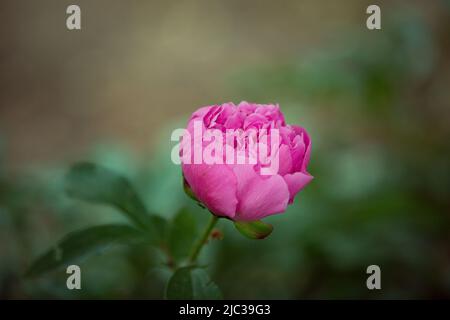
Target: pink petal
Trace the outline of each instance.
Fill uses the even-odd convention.
[[[231,169],[227,165],[213,164],[215,165],[197,164],[183,164],[182,169],[185,178],[192,190],[199,200],[210,210],[216,215],[225,216],[232,218],[235,216],[237,203],[238,202],[236,197],[237,183],[236,178]]]
[[[309,136],[307,132],[304,128],[297,126],[292,126],[296,133],[302,137],[304,145],[304,154],[300,170],[302,171],[306,171],[310,158],[311,146],[311,141]]]
[[[243,101],[238,104],[238,108],[242,111],[246,113],[247,115],[253,113],[255,110],[257,105],[249,103],[245,101]]]
[[[301,170],[306,172],[307,166],[310,160],[311,145],[310,143],[307,147],[302,164]]]
[[[279,168],[278,173],[280,176],[284,176],[286,174],[291,172],[292,170],[292,165],[293,167],[292,161],[291,152],[288,146],[284,144],[280,146],[279,151]]]
[[[237,212],[234,220],[243,221],[249,221],[258,220],[270,215],[285,212],[289,198],[289,190],[283,178],[278,175],[273,175],[267,178],[263,178],[257,174],[251,165],[235,165],[233,169],[237,179],[237,195],[238,201]]]
[[[294,172],[301,171],[303,164],[305,152],[305,145],[301,135],[299,135],[294,138],[293,145],[291,149],[292,165],[292,172]]]
[[[288,187],[290,195],[289,202],[290,205],[293,202],[295,195],[305,187],[313,178],[314,177],[306,173],[301,172],[297,172],[292,174],[287,174],[283,177]]]
[[[259,114],[253,113],[245,118],[243,126],[244,131],[245,130],[250,127],[257,128],[261,128],[264,123],[268,122],[268,121],[264,116]]]
[[[194,119],[203,119],[204,116],[208,113],[210,109],[214,107],[215,106],[204,106],[206,107],[202,107],[195,111],[191,116],[189,120],[190,121]]]
[[[227,118],[224,124],[225,128],[230,129],[236,129],[241,128],[245,117],[241,112],[236,112]]]

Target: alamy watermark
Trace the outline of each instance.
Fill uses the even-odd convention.
[[[381,288],[381,270],[379,266],[377,265],[371,265],[367,267],[366,272],[366,273],[371,275],[366,279],[366,285],[369,290],[373,290],[376,289],[380,290]]]
[[[70,275],[67,279],[66,282],[66,286],[69,290],[73,290],[75,289],[80,290],[81,288],[81,270],[79,266],[77,265],[71,265],[67,267],[66,272],[66,273]]]
[[[279,130],[275,128],[265,129],[258,129],[250,128],[245,130],[241,129],[227,129],[223,131],[218,129],[205,129],[202,120],[193,121],[193,126],[192,130],[182,129],[175,129],[171,135],[171,140],[180,142],[172,148],[171,159],[174,164],[206,164],[211,165],[216,164],[241,165],[245,164],[260,165],[260,171],[261,175],[274,175],[278,173],[279,166],[280,138]]]
[[[80,30],[81,28],[81,10],[79,6],[74,4],[67,6],[66,12],[69,16],[66,19],[66,28],[69,30]]]

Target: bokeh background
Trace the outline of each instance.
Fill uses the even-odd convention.
[[[64,175],[74,162],[87,160],[102,164],[130,178],[151,210],[169,219],[182,208],[192,212],[201,228],[209,216],[185,197],[180,182],[180,168],[170,162],[170,131],[183,126],[190,113],[202,105],[243,100],[262,103],[279,102],[289,123],[301,124],[309,131],[314,142],[309,172],[316,177],[285,214],[266,219],[276,227],[272,235],[264,241],[245,240],[228,221],[219,221],[225,239],[209,244],[201,257],[208,266],[208,271],[227,299],[380,298],[450,298],[450,1],[427,1],[295,0],[278,2],[266,0],[130,1],[41,1],[5,0],[0,7],[0,299],[67,298],[162,298],[167,275],[156,251],[145,247],[116,247],[78,262],[82,269],[82,290],[67,291],[65,270],[58,270],[32,280],[22,276],[33,259],[71,230],[125,219],[111,207],[90,205],[70,198],[64,193]],[[67,5],[77,3],[82,11],[82,31],[67,31],[65,25]],[[379,4],[382,12],[382,30],[370,31],[365,27],[367,5]],[[373,263],[382,267],[382,290],[369,291],[366,287],[366,268]]]

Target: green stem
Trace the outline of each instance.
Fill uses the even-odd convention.
[[[218,221],[218,217],[212,214],[211,219],[208,224],[202,236],[199,240],[194,247],[192,252],[189,258],[189,261],[192,265],[196,260],[202,248],[207,241],[210,234],[213,228],[217,222]]]

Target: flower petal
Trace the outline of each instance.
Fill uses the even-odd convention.
[[[279,167],[278,174],[282,176],[286,174],[291,172],[293,166],[292,161],[291,152],[288,146],[284,144],[280,146],[279,151]]]
[[[286,183],[282,177],[278,175],[274,175],[264,178],[257,174],[251,165],[234,165],[233,170],[237,179],[237,197],[238,199],[237,212],[234,220],[241,221],[251,221],[258,220],[270,215],[285,212],[289,198],[289,191]]]
[[[301,172],[297,172],[292,174],[287,174],[283,177],[288,187],[290,195],[289,200],[289,205],[293,202],[295,195],[305,187],[313,178],[314,177],[306,173]]]
[[[225,216],[230,218],[234,218],[236,212],[237,200],[236,196],[237,184],[236,178],[231,169],[227,165],[213,164],[215,165],[197,164],[183,164],[182,167],[184,176],[191,189],[198,199],[211,211],[215,214],[221,216]]]

